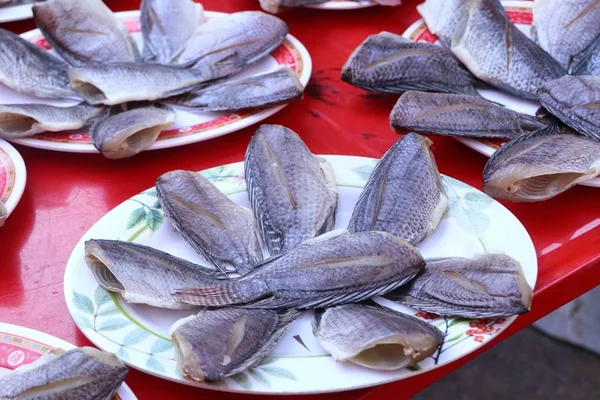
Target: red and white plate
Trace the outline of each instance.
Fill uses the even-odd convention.
[[[375,1],[367,0],[348,1],[346,0],[332,0],[325,3],[320,4],[308,5],[304,7],[317,9],[336,10],[346,10],[359,9],[371,7],[378,5]]]
[[[541,106],[539,102],[526,100],[505,93],[498,90],[490,89],[480,89],[479,91],[484,97],[516,111],[531,115],[535,115],[536,110]],[[529,36],[533,19],[532,9],[533,5],[533,1],[501,1],[508,15],[512,22],[523,32]],[[428,30],[424,21],[420,19],[410,26],[402,35],[414,41],[434,43],[437,41],[437,37]],[[504,142],[501,141],[469,138],[455,138],[459,141],[480,153],[490,157]],[[596,187],[600,187],[600,178],[594,178],[581,183],[580,185]]]
[[[213,112],[194,113],[176,108],[176,122],[170,129],[161,133],[157,140],[148,150],[152,150],[175,147],[210,139],[237,131],[263,120],[281,110],[284,105],[235,113]],[[311,58],[305,47],[294,36],[288,35],[281,46],[265,59],[244,71],[235,78],[266,73],[276,69],[281,65],[286,65],[296,72],[302,84],[306,86],[310,78],[312,67]],[[10,140],[23,145],[50,150],[83,153],[96,153],[97,151],[91,142],[86,128],[82,130],[56,133],[47,132],[28,138]],[[71,101],[56,101],[38,98],[22,94],[0,84],[0,104],[23,103],[41,103],[59,105],[70,105],[76,103]],[[141,48],[142,37],[138,10],[115,13],[125,24]],[[53,52],[39,30],[33,30],[20,35],[43,48]],[[206,11],[205,15],[207,19],[223,17],[225,13]]]
[[[5,204],[8,211],[8,216],[12,213],[22,196],[26,182],[26,172],[25,165],[21,156],[14,147],[4,140],[0,139],[0,201]]]

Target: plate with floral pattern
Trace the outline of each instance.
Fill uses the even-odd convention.
[[[536,111],[541,105],[538,101],[525,100],[494,89],[478,89],[482,96],[516,111],[531,115],[535,115]],[[529,36],[533,19],[533,1],[502,1],[508,16],[513,23],[523,32]],[[455,138],[459,141],[476,151],[488,157],[489,157],[506,142],[499,140],[495,140],[468,138]],[[402,35],[414,41],[434,43],[438,41],[437,37],[428,30],[424,20],[420,19],[410,26]],[[586,186],[600,187],[600,178],[594,178],[578,184]]]
[[[114,353],[131,366],[153,375],[185,384],[234,392],[277,394],[321,393],[356,389],[392,382],[437,368],[471,352],[492,340],[517,317],[476,320],[445,318],[404,307],[383,299],[378,300],[383,304],[418,317],[439,327],[446,335],[446,340],[434,355],[413,368],[394,371],[374,371],[349,363],[337,363],[326,353],[313,336],[311,328],[311,311],[307,311],[293,323],[271,353],[256,367],[240,374],[215,383],[199,383],[185,380],[177,369],[173,345],[169,337],[169,328],[177,320],[195,312],[164,310],[142,305],[127,304],[118,296],[107,292],[99,286],[84,260],[84,242],[89,239],[115,239],[147,245],[197,263],[205,263],[165,218],[157,200],[156,190],[151,188],[127,200],[108,213],[84,235],[72,253],[65,271],[64,292],[69,311],[78,327],[98,347]],[[449,200],[449,208],[435,232],[418,246],[425,257],[470,256],[487,251],[504,252],[516,259],[523,265],[527,282],[534,288],[537,275],[537,258],[531,239],[522,224],[502,205],[473,187],[449,177],[443,177]],[[336,228],[346,227],[357,199],[376,163],[377,159],[349,156],[323,156],[332,163],[339,192]],[[243,163],[239,162],[200,172],[239,205],[249,207],[245,183]]]
[[[70,350],[77,347],[63,340],[39,331],[14,325],[4,323],[0,323],[0,368],[11,370],[34,362],[45,355],[50,353],[54,349],[59,348],[65,350]],[[137,398],[124,382],[112,400],[136,400]]]
[[[26,182],[26,170],[24,162],[21,156],[14,147],[4,140],[0,139],[0,201],[6,206],[9,216],[15,208],[20,200],[24,191]]]
[[[176,113],[176,120],[173,126],[160,134],[157,140],[148,150],[152,150],[175,147],[198,142],[235,132],[265,119],[283,109],[286,104],[272,107],[231,113],[223,112],[209,112],[195,113],[175,107]],[[275,70],[284,64],[289,67],[297,74],[304,87],[308,83],[312,69],[312,63],[309,53],[300,41],[288,34],[282,45],[269,56],[240,73],[228,79],[236,79],[265,73]],[[10,140],[23,145],[50,150],[83,153],[94,153],[98,152],[91,142],[87,129],[85,128],[77,131],[40,133],[32,137]],[[0,104],[25,103],[41,103],[66,106],[76,104],[74,101],[42,99],[22,94],[0,84]],[[141,48],[142,39],[139,10],[114,13],[125,25]],[[39,30],[32,30],[20,36],[55,54]],[[223,17],[225,13],[205,11],[205,17],[209,19]]]

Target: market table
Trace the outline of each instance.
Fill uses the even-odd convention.
[[[156,177],[167,171],[180,168],[198,170],[242,160],[249,140],[256,127],[250,127],[234,134],[184,147],[149,152],[121,161],[110,161],[99,155],[60,153],[17,146],[27,165],[28,181],[23,198],[0,232],[2,283],[0,287],[0,321],[37,329],[79,345],[91,345],[72,322],[63,297],[63,272],[70,253],[81,236],[105,213],[129,197],[153,185]],[[350,52],[369,35],[385,30],[401,34],[418,16],[415,7],[418,1],[405,0],[405,5],[395,8],[377,7],[353,11],[294,10],[281,16],[289,25],[291,33],[304,43],[313,58],[313,74],[303,101],[291,105],[264,122],[286,125],[299,133],[313,152],[319,154],[342,154],[380,157],[399,137],[388,127],[388,114],[395,101],[393,96],[369,94],[339,81],[340,69]],[[532,237],[539,259],[539,275],[531,312],[522,316],[489,345],[494,345],[580,295],[600,284],[600,189],[577,187],[563,195],[542,203],[505,205],[523,222]],[[380,387],[344,393],[298,397],[317,399],[401,399],[410,397],[487,349],[489,344],[467,357],[431,372]],[[441,172],[480,188],[485,158],[450,138],[434,138],[433,149]],[[132,370],[126,381],[140,399],[237,399],[245,396],[198,389],[166,381]],[[205,9],[228,12],[258,8],[258,0],[206,1]],[[139,0],[107,0],[110,7],[119,11],[139,8]],[[32,20],[1,25],[7,29],[20,33],[33,28]]]

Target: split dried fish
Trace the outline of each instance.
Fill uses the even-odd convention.
[[[114,240],[99,240],[93,239],[85,242],[85,260],[98,282],[105,290],[120,294],[127,303],[139,303],[157,307],[173,309],[186,309],[192,307],[175,301],[170,293],[183,285],[188,285],[192,282],[199,284],[203,283],[207,284],[215,281],[216,270],[198,265],[147,246]]]
[[[198,314],[176,322],[172,328],[172,339],[175,346],[178,366],[185,378],[196,381],[215,381],[241,372],[258,364],[270,351],[300,313],[294,310],[283,312],[271,310],[229,308],[217,310],[203,310]]]
[[[302,309],[330,306],[339,304],[357,302],[386,293],[408,282],[424,268],[424,261],[416,248],[399,238],[384,232],[360,232],[343,234],[335,237],[311,239],[290,251],[267,261],[248,275],[210,285],[199,286],[187,285],[174,293],[174,297],[183,303],[211,307],[221,307],[233,305],[240,305],[250,308],[290,309]]]
[[[203,5],[192,0],[143,0],[140,9],[141,13],[140,17],[144,41],[143,58],[145,62],[154,62],[166,65],[185,44],[201,24],[205,22]]]
[[[262,125],[253,136],[247,149],[245,160],[245,176],[249,197],[265,243],[271,254],[275,255],[282,251],[289,251],[304,241],[331,230],[335,224],[335,214],[337,207],[337,191],[331,166],[327,161],[313,155],[298,135],[290,129],[277,125]]]
[[[71,65],[78,66],[93,64],[120,63],[135,62],[141,60],[136,44],[124,25],[101,0],[47,0],[33,6],[32,11],[36,24],[51,46]]]
[[[165,100],[166,102],[200,112],[211,111],[233,111],[261,107],[273,106],[287,103],[302,97],[304,88],[298,78],[297,74],[290,69],[286,67],[269,73],[224,83],[212,85]]]
[[[444,336],[441,331],[434,326],[409,315],[379,306],[376,302],[369,304],[347,304],[325,309],[316,310],[312,321],[313,333],[323,348],[337,361],[349,361],[368,368],[380,370],[394,370],[414,365],[432,355],[444,341]]]
[[[385,297],[422,311],[434,313],[443,316],[470,318],[485,318],[509,316],[529,311],[533,294],[532,289],[526,282],[520,263],[507,255],[501,254],[483,254],[472,258],[442,258],[427,260],[427,265],[423,272],[408,285],[389,293]]]
[[[158,197],[167,218],[195,250],[213,264],[220,270],[225,273],[230,263],[241,274],[248,273],[254,265],[260,263],[263,258],[259,238],[258,225],[251,210],[237,205],[205,178],[201,174],[189,171],[177,170],[163,174],[157,179],[156,186]]]
[[[467,22],[467,8],[471,0],[426,0],[423,3],[417,6],[417,10],[423,18],[430,32],[437,36],[442,44],[446,47],[450,47],[453,41],[462,35]]]
[[[352,232],[371,231],[371,230],[388,232],[414,245],[421,242],[435,230],[448,206],[448,199],[445,193],[442,181],[433,156],[430,150],[431,141],[419,135],[412,133],[403,137],[386,152],[373,171],[358,200],[349,223],[348,231]]]
[[[547,83],[539,91],[540,103],[551,113],[578,132],[596,140],[600,140],[600,76],[573,76],[569,75]]]
[[[376,35],[369,36],[351,55],[342,69],[342,80],[351,84],[369,91],[389,93],[401,93],[408,90],[434,91],[439,92],[477,94],[473,86],[476,82],[476,78],[466,69],[462,65],[450,51],[443,47],[427,43],[418,43],[388,32],[382,32]]]
[[[151,146],[156,140],[160,133],[170,127],[175,121],[175,112],[167,106],[142,106],[113,114],[109,113],[95,120],[90,127],[90,136],[95,147],[106,157],[110,159],[120,159],[130,157],[139,153]]]
[[[33,363],[22,366],[0,378],[0,399],[20,399],[75,400],[86,399],[109,400],[113,398],[127,375],[128,370],[115,355],[89,347],[83,347],[78,349],[67,351],[56,349],[50,354],[44,356]]]
[[[530,202],[547,200],[567,190],[578,183],[592,178],[600,174],[600,142],[573,133],[569,134],[555,124],[538,131],[524,135],[503,146],[493,154],[486,164],[483,174],[484,189],[491,197],[516,202]]]
[[[499,9],[496,3],[489,0],[471,0],[467,8],[468,19],[462,37],[452,42],[451,50],[474,75],[483,81],[511,94],[530,99],[537,99],[537,90],[545,83],[562,76],[567,73],[555,59],[539,47],[509,21],[504,11]]]
[[[400,98],[396,104],[390,116],[390,122],[393,129],[399,132],[414,131],[427,135],[431,134],[435,135],[486,138],[512,139],[526,133],[542,128],[544,124],[532,116],[516,112],[493,103],[479,96],[417,92],[406,92]]]
[[[28,41],[4,29],[0,29],[0,82],[5,85],[19,92],[45,98],[65,98],[78,99],[79,97],[71,88],[68,80],[67,71],[69,67],[65,62],[55,57],[48,52]]]
[[[0,105],[0,138],[19,138],[31,136],[46,131],[56,132],[80,129],[88,124],[90,120],[100,115],[105,110],[101,107],[87,105],[83,103],[79,105],[68,107],[59,107],[43,104],[22,104]]]
[[[536,0],[533,6],[533,23],[531,31],[532,40],[556,59],[565,69],[569,70],[575,57],[600,40],[600,2],[596,0]]]

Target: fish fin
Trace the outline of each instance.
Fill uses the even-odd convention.
[[[405,81],[401,82],[398,82],[394,84],[389,84],[385,86],[372,86],[353,82],[350,84],[371,92],[390,94],[400,94],[409,91],[420,91],[435,92],[457,94],[464,94],[481,96],[474,86],[471,85],[467,86],[455,86],[438,84],[431,82],[412,82]]]
[[[446,317],[469,318],[486,318],[505,317],[526,312],[528,311],[524,306],[522,310],[512,308],[503,310],[480,308],[467,309],[465,308],[461,309],[451,305],[447,305],[436,302],[429,302],[425,300],[415,298],[406,294],[405,296],[395,297],[383,296],[388,299],[423,312],[431,313]]]
[[[268,287],[264,281],[260,279],[248,279],[240,278],[238,279],[220,282],[214,284],[197,287],[188,287],[179,289],[171,293],[171,296],[178,302],[185,304],[210,307],[221,307],[231,305],[242,304],[258,300],[270,294]]]

